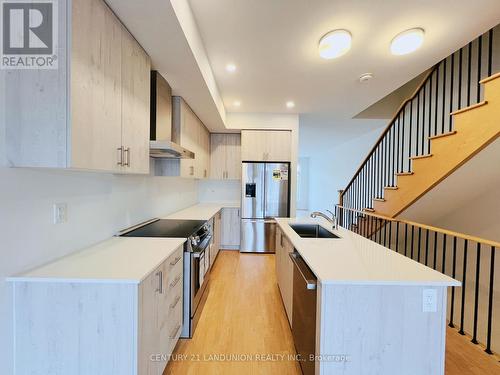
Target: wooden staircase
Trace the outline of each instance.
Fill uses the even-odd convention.
[[[384,197],[373,199],[373,213],[390,217],[395,217],[411,205],[475,155],[500,136],[500,72],[479,82],[484,85],[484,101],[451,113],[454,120],[454,131],[435,136],[429,137],[431,154],[412,157],[412,172],[396,173],[397,184],[393,186],[384,188]],[[496,164],[491,166],[497,168]]]

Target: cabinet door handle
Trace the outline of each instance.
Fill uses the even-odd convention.
[[[175,266],[179,261],[182,257],[183,256],[179,256],[177,257],[171,262],[170,263],[171,266]]]
[[[122,146],[118,148],[117,147],[118,155],[118,160],[117,165],[122,166],[123,164],[123,146]]]
[[[156,274],[157,277],[158,275],[158,288],[155,290],[161,294],[163,294],[163,275],[162,271],[158,271]]]
[[[174,309],[176,305],[177,305],[181,298],[181,297],[182,296],[178,295],[172,304],[170,304],[169,308],[172,309]]]
[[[181,327],[180,323],[172,332],[169,337],[170,339],[174,339],[178,333]]]
[[[283,247],[283,236],[281,233],[280,238],[280,246]]]
[[[172,288],[176,286],[180,280],[181,278],[180,274],[179,276],[176,277],[170,284],[170,288]]]
[[[191,176],[194,175],[194,166],[190,166],[190,174]]]
[[[125,158],[125,163],[122,165],[129,167],[130,167],[130,148],[128,147],[126,148],[124,148],[123,151],[126,157]]]

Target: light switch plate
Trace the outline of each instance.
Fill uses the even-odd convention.
[[[437,312],[437,290],[435,289],[424,289],[423,292],[423,297],[422,304],[423,312]]]
[[[54,224],[59,224],[67,222],[67,204],[65,203],[55,203],[53,207],[53,218]]]

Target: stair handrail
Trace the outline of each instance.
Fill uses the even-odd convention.
[[[378,146],[385,136],[390,130],[394,125],[396,120],[404,109],[408,103],[415,99],[420,91],[427,83],[432,76],[432,75],[438,67],[440,63],[438,63],[429,69],[421,83],[417,87],[412,94],[406,100],[402,102],[395,114],[391,119],[386,127],[379,137],[370,151],[357,169],[353,176],[341,194],[342,198],[349,188],[354,182],[356,178],[373,153],[375,152]]]
[[[404,224],[412,225],[416,227],[433,231],[455,237],[468,240],[472,242],[481,243],[486,245],[495,247],[496,249],[500,250],[500,242],[479,237],[446,229],[420,223],[408,220],[390,217],[366,211],[363,211],[343,206],[337,204],[336,207],[340,209],[346,210],[362,214],[362,215],[369,216],[388,221],[397,222]]]

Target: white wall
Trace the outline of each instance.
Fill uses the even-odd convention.
[[[344,189],[347,184],[380,135],[387,124],[388,120],[346,120],[340,121],[330,120],[327,116],[305,114],[300,116],[299,158],[308,158],[309,169],[308,174],[309,186],[307,186],[309,211],[331,209],[338,201],[338,190]]]
[[[241,180],[200,180],[198,187],[199,190],[198,195],[198,200],[201,202],[209,202],[232,203],[239,203],[241,199]]]
[[[13,374],[12,365],[13,346],[12,333],[12,307],[8,284],[4,281],[6,277],[52,260],[108,238],[119,230],[131,225],[160,215],[164,215],[197,203],[198,190],[196,181],[178,178],[139,176],[121,176],[117,175],[36,169],[14,169],[5,167],[5,131],[0,120],[0,374]],[[53,225],[53,205],[57,202],[65,202],[68,206],[68,223]]]

